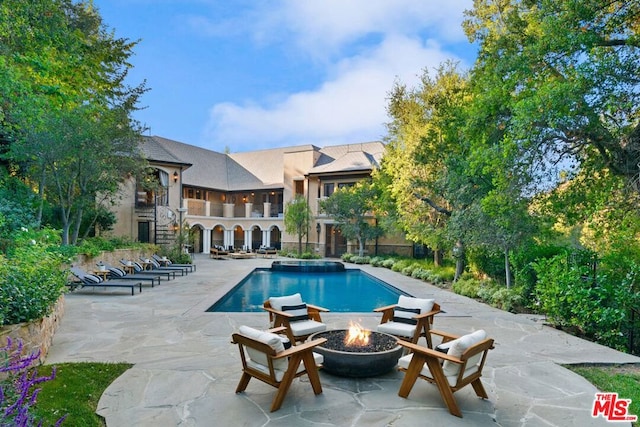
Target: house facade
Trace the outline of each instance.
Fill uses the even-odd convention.
[[[354,247],[342,237],[334,221],[319,211],[319,201],[331,195],[335,190],[369,177],[374,168],[378,168],[385,146],[380,142],[372,142],[323,147],[308,145],[260,150],[238,153],[222,153],[156,136],[143,137],[142,150],[153,171],[153,185],[130,178],[122,187],[120,203],[115,209],[117,221],[112,234],[129,236],[135,240],[163,245],[174,243],[178,236],[188,232],[190,251],[208,253],[212,246],[237,249],[254,250],[261,246],[289,249],[297,249],[297,236],[286,234],[284,226],[284,211],[286,204],[298,195],[305,197],[312,211],[312,225],[304,242],[307,250],[329,257],[338,257],[346,252],[355,252]],[[367,252],[372,255],[394,253],[404,255],[412,255],[412,244],[399,236],[389,236],[367,243]]]

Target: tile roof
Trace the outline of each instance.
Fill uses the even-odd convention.
[[[378,166],[384,150],[384,144],[377,142],[350,144],[320,148],[310,145],[296,146],[226,154],[156,136],[144,137],[143,151],[149,160],[179,164],[187,166],[182,173],[184,185],[228,191],[235,191],[284,188],[284,154],[293,151],[318,151],[320,155],[316,164],[309,172],[315,174],[358,171],[369,171]]]

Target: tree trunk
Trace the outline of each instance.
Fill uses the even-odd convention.
[[[507,248],[506,247],[504,252],[505,258],[505,267],[506,283],[507,289],[510,289],[511,285],[511,275],[509,257],[509,249]]]
[[[435,268],[436,267],[440,267],[442,264],[443,259],[443,255],[442,250],[438,249],[435,249],[434,252],[433,259]]]
[[[364,239],[358,238],[359,246],[359,256],[362,257],[364,256]]]

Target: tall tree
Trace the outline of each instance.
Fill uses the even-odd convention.
[[[434,262],[439,265],[441,251],[446,247],[452,247],[452,241],[458,241],[458,247],[462,245],[462,236],[453,236],[446,227],[452,214],[470,204],[476,187],[465,181],[468,143],[460,131],[464,122],[464,106],[470,101],[466,76],[459,72],[456,64],[449,62],[440,66],[433,77],[425,69],[419,87],[411,89],[402,84],[396,84],[390,95],[388,109],[392,121],[388,125],[389,134],[382,168],[374,176],[385,195],[381,200],[390,201],[387,206],[410,240],[427,245],[434,250]],[[465,258],[459,257],[461,271]]]
[[[0,134],[6,146],[0,153],[7,160],[20,167],[19,171],[33,183],[38,183],[41,195],[59,204],[64,228],[63,243],[75,242],[79,233],[80,219],[89,203],[102,199],[109,200],[118,188],[114,183],[143,166],[138,157],[140,126],[129,115],[136,108],[139,98],[146,90],[144,83],[136,87],[128,87],[124,82],[130,65],[128,60],[136,43],[114,37],[106,28],[91,2],[64,0],[35,0],[28,2],[7,0],[0,3],[0,88],[3,103],[0,109]],[[69,236],[72,223],[75,228]]]
[[[597,171],[607,169],[625,179],[635,191],[639,193],[640,155],[640,105],[637,101],[640,91],[640,3],[636,1],[597,0],[556,1],[552,0],[475,0],[464,26],[470,40],[480,44],[479,58],[472,73],[473,85],[478,95],[475,99],[475,123],[482,127],[488,125],[500,139],[501,150],[494,157],[515,159],[508,166],[514,180],[519,174],[534,189],[547,188],[557,177],[554,166],[575,173],[581,168]]]
[[[364,256],[364,252],[367,241],[374,239],[382,234],[382,230],[377,224],[374,216],[375,202],[377,195],[377,189],[371,182],[365,181],[360,181],[354,185],[341,188],[336,191],[330,196],[320,202],[320,206],[323,211],[334,219],[342,234],[348,240],[354,240],[358,242],[358,252],[359,256]]]
[[[308,235],[311,219],[311,210],[305,198],[301,195],[297,195],[294,199],[287,203],[284,214],[284,221],[285,231],[290,234],[296,235],[298,239],[298,255],[302,254],[302,241],[304,237]]]

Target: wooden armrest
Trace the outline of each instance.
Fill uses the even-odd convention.
[[[308,341],[298,345],[293,346],[287,349],[282,352],[278,353],[274,356],[274,359],[280,359],[278,358],[288,357],[299,352],[308,351],[317,346],[326,342],[328,340],[325,338],[320,338]]]
[[[420,353],[432,357],[443,360],[447,360],[455,363],[462,364],[463,362],[460,358],[456,357],[434,350],[402,340],[398,340],[398,344],[403,346],[411,350],[415,353]]]
[[[278,334],[282,332],[286,332],[287,330],[287,328],[283,326],[279,326],[279,327],[272,328],[267,330],[267,332],[274,333]]]
[[[309,304],[307,304],[307,308],[311,310],[314,310],[320,312],[329,312],[330,310],[326,308]]]
[[[293,317],[294,317],[292,314],[277,310],[273,308],[269,307],[263,307],[263,309],[275,315],[281,316],[286,318]]]
[[[393,310],[397,305],[398,304],[395,304],[391,305],[374,309],[373,311],[376,312],[382,312],[390,310]]]
[[[415,315],[413,318],[418,319],[428,318],[431,317],[440,312],[440,311],[438,308],[437,310],[433,310],[425,313]]]
[[[439,330],[431,329],[430,332],[432,335],[436,335],[440,336],[444,338],[444,342],[450,341],[459,338],[460,336]]]

